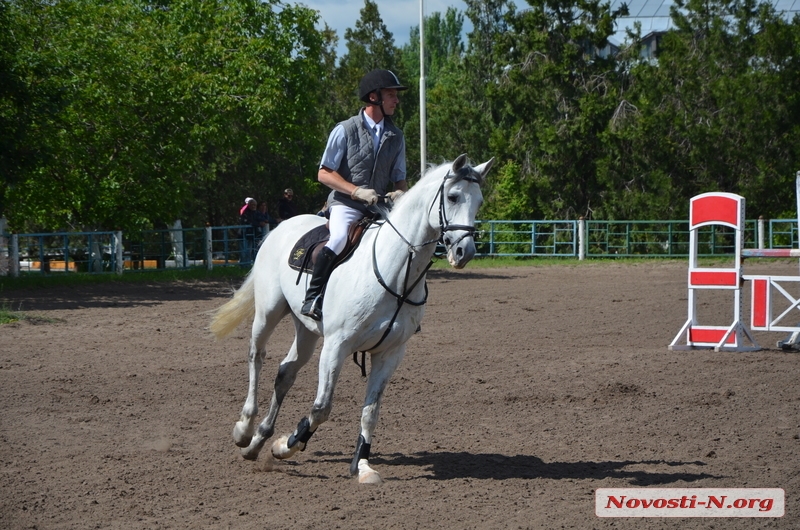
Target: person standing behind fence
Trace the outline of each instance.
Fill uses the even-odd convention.
[[[256,232],[256,236],[259,242],[263,241],[263,239],[278,223],[276,219],[272,217],[269,211],[267,202],[262,200],[258,205],[256,216],[257,223]]]
[[[242,250],[240,260],[240,264],[247,264],[252,263],[256,247],[255,242],[256,235],[255,230],[258,225],[257,214],[257,201],[251,197],[246,197],[244,206],[239,211],[240,215],[239,224],[244,226],[242,230]]]
[[[281,221],[288,219],[297,215],[297,211],[295,203],[293,203],[293,198],[294,194],[291,188],[284,189],[283,197],[279,200],[278,209],[278,216]]]

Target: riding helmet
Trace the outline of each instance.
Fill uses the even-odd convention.
[[[374,69],[365,75],[361,80],[359,86],[359,99],[369,104],[369,94],[377,90],[384,89],[397,89],[398,91],[407,90],[408,87],[402,85],[397,76],[392,71],[381,69]]]

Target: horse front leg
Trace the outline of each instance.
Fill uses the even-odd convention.
[[[333,345],[333,341],[326,340],[320,355],[319,376],[317,394],[309,416],[302,418],[294,432],[290,435],[283,435],[272,444],[272,453],[275,458],[284,459],[289,458],[299,451],[304,451],[310,438],[321,424],[328,420],[332,408],[333,396],[335,388],[345,357],[339,354],[340,348]]]
[[[382,352],[371,356],[371,369],[368,381],[365,402],[362,410],[360,435],[357,441],[355,453],[350,468],[350,475],[358,475],[358,483],[375,484],[383,482],[380,474],[369,466],[369,459],[373,433],[379,418],[380,407],[386,386],[391,377],[405,355],[406,348],[404,344],[395,349]]]
[[[273,392],[268,413],[253,435],[253,420],[256,412],[252,413],[249,417],[245,417],[243,412],[242,418],[236,425],[234,429],[234,439],[236,439],[238,428],[249,428],[251,437],[241,450],[242,456],[249,460],[255,460],[267,439],[271,438],[274,432],[274,426],[282,403],[286,395],[293,385],[300,370],[312,357],[318,338],[301,324],[295,320],[295,328],[296,334],[291,348],[285,359],[281,362],[275,379]],[[257,400],[254,392],[253,399],[254,406],[257,412]],[[260,365],[263,361],[263,354],[262,359],[259,363],[250,363]],[[251,387],[254,386],[251,373]],[[258,374],[256,370],[255,376],[257,381]],[[248,393],[248,401],[252,397]]]

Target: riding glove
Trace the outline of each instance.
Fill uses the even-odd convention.
[[[376,204],[379,198],[378,194],[372,189],[356,187],[351,194],[351,199],[358,200],[364,202],[368,205],[372,205]]]
[[[404,193],[404,191],[399,189],[394,191],[389,192],[386,194],[386,198],[387,198],[393,202],[396,202]]]

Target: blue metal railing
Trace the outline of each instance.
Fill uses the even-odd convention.
[[[2,235],[4,239],[0,244],[0,261],[17,259],[18,272],[85,272],[96,273],[175,268],[227,266],[249,266],[263,237],[247,226],[231,226],[151,230],[134,233],[110,232],[73,232]],[[560,221],[538,220],[513,221],[479,220],[476,224],[476,244],[478,257],[580,257],[582,244],[585,257],[598,258],[621,257],[687,258],[689,254],[689,221]],[[797,219],[775,219],[770,221],[756,220],[745,221],[744,248],[786,249],[799,247]],[[709,257],[733,254],[735,247],[734,230],[715,225],[698,228],[698,256]],[[585,233],[581,241],[581,222]]]

